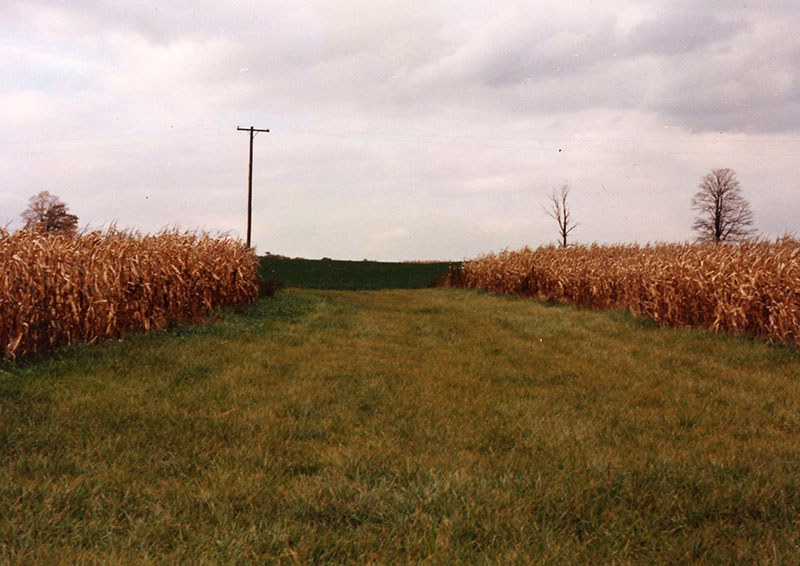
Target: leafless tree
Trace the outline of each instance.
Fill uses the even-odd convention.
[[[569,185],[565,183],[558,190],[554,188],[549,198],[550,203],[548,208],[544,208],[546,213],[557,221],[559,228],[559,242],[562,247],[567,247],[568,243],[568,236],[578,224],[571,220],[571,212],[567,203],[567,199],[570,191]]]
[[[727,168],[715,169],[704,177],[699,185],[699,190],[692,199],[692,209],[698,212],[692,228],[697,232],[699,241],[719,242],[724,241],[741,241],[754,235],[755,231],[753,227],[754,218],[748,202],[742,197],[740,185],[733,170]]]
[[[73,235],[77,232],[78,216],[69,213],[67,205],[56,196],[46,191],[42,191],[29,199],[29,206],[21,215],[25,223],[24,229],[58,233],[68,235]]]

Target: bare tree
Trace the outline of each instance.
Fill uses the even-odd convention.
[[[548,208],[544,208],[546,213],[557,221],[559,228],[559,242],[562,247],[567,247],[568,243],[568,236],[578,224],[570,220],[571,212],[567,203],[567,198],[570,190],[569,185],[565,183],[557,190],[554,188],[551,195],[549,196],[550,204]]]
[[[692,199],[692,209],[698,212],[692,228],[698,233],[698,240],[711,242],[732,241],[740,241],[750,237],[756,232],[752,227],[754,220],[749,203],[742,197],[740,185],[734,173],[730,168],[714,169],[704,177],[699,185],[699,190]]]
[[[77,232],[78,216],[69,213],[67,205],[56,196],[46,191],[42,191],[29,199],[29,206],[21,215],[25,223],[24,229],[58,233],[69,235],[73,235]]]

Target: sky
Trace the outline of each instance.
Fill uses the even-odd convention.
[[[556,243],[558,226],[544,211],[551,191],[568,183],[574,244],[671,242],[693,240],[691,199],[702,177],[715,168],[733,168],[755,216],[755,228],[766,238],[800,231],[800,13],[795,0],[735,0],[385,1],[293,2],[121,0],[1,0],[0,5],[0,226],[17,229],[30,197],[45,189],[61,198],[89,230],[115,225],[149,234],[169,227],[229,234],[243,240],[246,236],[249,135],[236,127],[270,129],[254,138],[252,242],[259,254],[362,260],[462,260],[491,252]]]

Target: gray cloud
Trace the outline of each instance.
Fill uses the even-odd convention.
[[[594,108],[631,108],[660,114],[667,123],[680,123],[699,130],[787,131],[798,127],[800,118],[794,105],[800,80],[795,62],[800,54],[800,41],[786,19],[790,12],[699,9],[667,10],[668,3],[661,10],[649,9],[645,18],[627,29],[613,13],[599,17],[587,12],[582,17],[548,21],[545,25],[531,10],[511,10],[490,21],[463,42],[452,46],[442,57],[416,69],[401,95],[403,101],[437,99],[437,104],[479,103],[528,112],[569,112]]]
[[[205,1],[188,5],[154,2],[32,0],[1,5],[0,58],[0,224],[15,222],[29,195],[46,188],[64,198],[83,221],[95,225],[111,220],[150,231],[171,223],[242,232],[247,138],[234,127],[254,125],[273,129],[256,140],[256,240],[261,250],[296,255],[391,259],[463,257],[490,250],[552,241],[554,232],[540,206],[552,186],[570,181],[583,242],[691,238],[689,201],[699,179],[712,166],[734,167],[752,198],[760,228],[770,234],[796,229],[791,220],[800,216],[794,167],[800,148],[797,12],[792,2],[769,2],[753,7],[722,1],[613,1],[605,3],[508,1],[500,5],[466,2],[300,2],[253,7],[250,3]]]
[[[666,10],[656,12],[640,23],[625,37],[620,46],[620,52],[635,54],[652,54],[664,56],[674,56],[707,50],[732,39],[737,34],[746,30],[746,21],[740,17],[727,17],[703,4],[693,9],[685,7],[675,9],[665,5]]]

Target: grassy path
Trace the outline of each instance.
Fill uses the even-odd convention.
[[[76,348],[52,358],[0,369],[0,563],[315,563],[713,563],[800,564],[800,355],[794,350],[696,331],[657,329],[621,313],[600,313],[447,289],[348,292],[291,290],[210,325],[177,328],[166,334],[131,336],[123,342]]]

